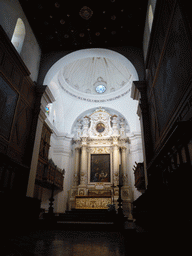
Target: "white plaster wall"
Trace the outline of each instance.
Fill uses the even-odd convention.
[[[31,73],[31,78],[33,81],[37,81],[38,74],[41,55],[41,50],[29,24],[22,9],[18,0],[0,0],[0,24],[3,28],[7,35],[10,39],[11,40],[15,27],[18,18],[21,18],[24,23],[26,32],[26,34],[22,49],[20,55],[25,64]]]
[[[100,103],[90,102],[85,101],[77,99],[69,95],[61,89],[59,96],[53,106],[52,112],[55,110],[56,116],[56,121],[55,125],[59,132],[71,135],[72,127],[74,122],[82,112],[94,108],[102,107],[104,108],[106,107],[111,108],[121,113],[126,119],[130,127],[131,132],[140,132],[140,123],[139,118],[136,114],[138,105],[138,102],[130,98],[130,93],[129,93],[121,98],[113,101]]]
[[[63,188],[64,187],[63,191],[55,191],[54,198],[55,199],[54,204],[54,211],[58,213],[63,213],[66,209],[67,211],[68,192],[70,189],[72,184],[73,174],[71,167],[72,161],[71,140],[71,139],[66,137],[63,135],[58,133],[58,132],[54,127],[53,129],[53,133],[51,137],[51,147],[49,153],[49,158],[53,158],[52,159],[57,166],[62,169],[65,169],[64,184]]]

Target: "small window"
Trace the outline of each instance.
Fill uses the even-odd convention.
[[[104,93],[106,91],[106,87],[102,84],[98,84],[100,85],[97,85],[96,90],[97,93]]]
[[[25,36],[25,26],[22,20],[23,19],[18,18],[14,31],[11,41],[18,53],[20,54],[22,49],[23,44]]]
[[[153,14],[152,7],[150,4],[149,8],[148,19],[150,32],[151,32],[153,20]]]

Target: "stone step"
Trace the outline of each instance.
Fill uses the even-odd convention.
[[[65,212],[67,213],[59,214],[56,218],[57,221],[73,221],[94,222],[113,222],[115,218],[115,214],[112,214],[106,210],[99,210],[93,209],[95,210],[77,209],[73,209],[70,211]]]

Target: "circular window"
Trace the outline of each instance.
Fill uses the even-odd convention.
[[[105,125],[102,123],[98,123],[96,126],[96,128],[97,132],[102,133],[105,129]]]
[[[96,92],[99,93],[104,93],[106,91],[106,87],[104,85],[100,84],[96,87]]]

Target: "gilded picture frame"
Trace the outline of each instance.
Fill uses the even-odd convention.
[[[99,183],[106,183],[110,182],[111,178],[110,167],[110,154],[91,154],[90,177],[90,182]]]

